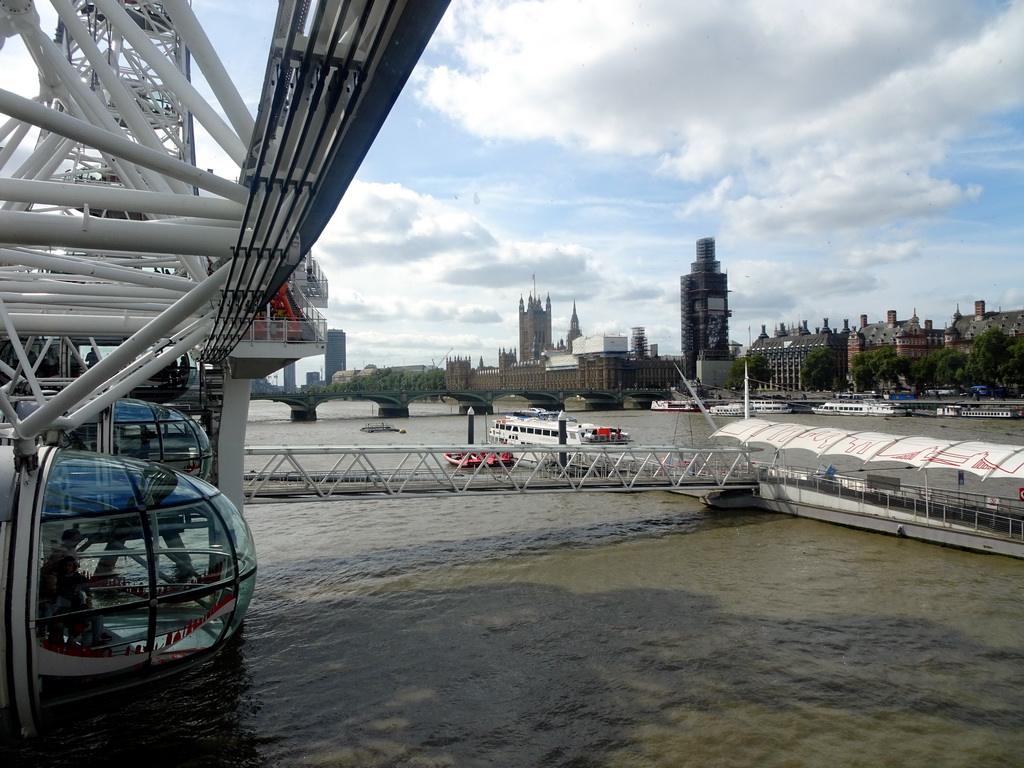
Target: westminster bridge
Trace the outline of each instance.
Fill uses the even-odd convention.
[[[525,399],[529,406],[559,411],[570,398],[581,398],[587,402],[587,410],[621,410],[627,401],[632,401],[639,408],[649,408],[652,401],[669,398],[671,394],[668,389],[633,388],[611,389],[510,389],[460,390],[462,389],[339,391],[315,390],[291,393],[276,392],[251,394],[251,400],[269,400],[284,403],[290,407],[292,421],[316,421],[318,405],[331,400],[349,400],[370,401],[376,403],[382,418],[399,418],[409,416],[409,405],[414,402],[448,400],[457,402],[460,414],[466,414],[471,407],[476,414],[494,414],[494,401],[515,396]]]

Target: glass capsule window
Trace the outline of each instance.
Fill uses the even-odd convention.
[[[213,465],[213,450],[209,438],[200,425],[187,414],[175,408],[135,399],[120,399],[113,405],[109,439],[103,432],[104,427],[101,420],[85,424],[69,433],[67,443],[70,447],[103,452],[163,463],[185,473],[206,479],[210,477]]]
[[[35,553],[34,630],[42,699],[59,698],[122,679],[128,681],[156,667],[192,658],[219,645],[240,624],[253,590],[256,563],[251,533],[237,509],[213,486],[161,464],[65,449],[56,451],[45,476]]]

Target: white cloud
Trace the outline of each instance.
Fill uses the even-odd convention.
[[[880,243],[870,247],[856,247],[849,250],[842,258],[845,263],[855,268],[865,268],[893,263],[899,263],[921,258],[921,244],[917,242],[904,242],[900,243]]]
[[[950,145],[992,110],[1018,108],[1024,99],[1024,12],[1018,3],[993,20],[977,4],[938,4],[924,0],[893,5],[883,0],[810,4],[802,2],[686,2],[659,0],[637,3],[549,0],[545,2],[455,2],[442,28],[458,59],[425,74],[423,99],[481,138],[520,142],[547,139],[588,150],[657,158],[657,168],[687,182],[711,182],[714,191],[693,198],[682,213],[719,211],[727,231],[741,238],[804,235],[939,215],[980,194],[980,187],[944,179],[941,167]]]
[[[338,261],[338,266],[358,267],[360,263],[371,264],[376,268],[386,265],[424,263],[439,255],[484,256],[494,250],[497,241],[475,219],[428,196],[420,195],[397,184],[368,184],[354,181],[346,193],[338,210],[319,240],[319,247],[328,249]]]
[[[730,279],[733,338],[746,341],[745,328],[829,318],[833,326],[864,313],[877,320],[889,308],[939,319],[979,298],[1008,309],[1024,297],[1017,277],[1023,228],[1019,222],[1020,149],[1024,141],[1024,2],[892,0],[643,0],[454,0],[417,70],[313,253],[331,278],[328,323],[349,332],[350,361],[380,364],[426,363],[446,350],[493,364],[497,349],[517,346],[518,299],[534,290],[552,299],[554,337],[564,336],[575,300],[584,333],[626,333],[640,325],[665,354],[679,353],[679,275],[688,272],[696,238],[716,236],[719,258]],[[198,0],[193,5],[254,112],[273,24],[273,8]],[[10,39],[2,52],[6,72],[34,95],[35,75]],[[202,144],[199,165],[232,176],[230,163]]]

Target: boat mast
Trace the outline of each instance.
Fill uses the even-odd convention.
[[[686,387],[690,394],[712,429],[712,433],[719,429],[701,399],[696,393],[678,365],[673,364],[679,374],[682,381]]]

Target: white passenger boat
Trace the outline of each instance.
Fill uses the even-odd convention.
[[[673,399],[675,400],[658,400],[652,401],[650,410],[654,411],[669,412],[699,412],[700,408],[695,401],[691,400]]]
[[[1017,419],[1024,418],[1024,408],[1015,408],[1005,407],[1001,408],[983,407],[969,405],[952,404],[937,407],[936,416],[979,418]]]
[[[527,444],[542,445],[559,445],[559,412],[539,409],[529,409],[510,413],[493,421],[488,428],[488,439],[491,443],[507,445]],[[566,438],[565,445],[600,445],[604,444],[623,445],[632,441],[627,433],[619,428],[578,422],[576,418],[567,415],[565,419]]]
[[[750,415],[781,414],[792,413],[792,408],[788,403],[772,400],[750,400]],[[745,406],[743,402],[730,402],[711,406],[708,410],[712,415],[729,416],[745,416]]]
[[[865,399],[853,400],[844,400],[825,401],[822,405],[812,407],[813,413],[821,415],[875,416],[909,416],[910,412],[907,408],[895,405],[886,401]]]

